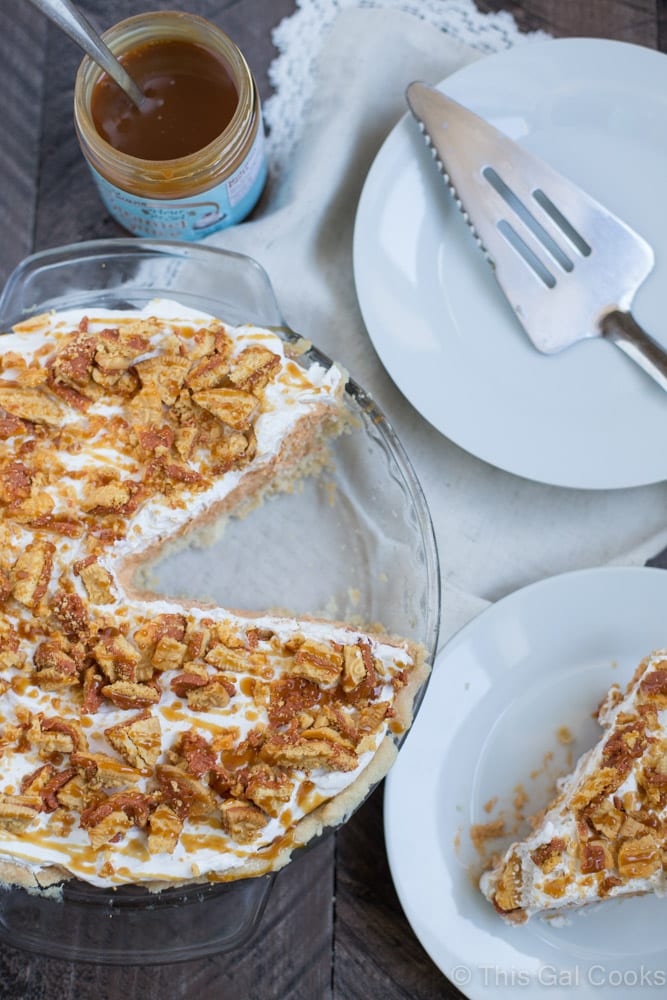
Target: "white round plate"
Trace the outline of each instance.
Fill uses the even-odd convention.
[[[412,116],[406,115],[387,138],[370,170],[359,202],[354,235],[354,269],[357,293],[366,327],[383,364],[403,394],[437,429],[471,453],[503,469],[537,481],[579,488],[619,488],[660,481],[667,476],[667,400],[663,391],[614,346],[598,339],[581,342],[555,356],[540,355],[521,328],[449,193]],[[607,40],[563,39],[523,44],[500,54],[485,57],[450,76],[438,86],[580,185],[643,235],[655,249],[656,266],[636,295],[632,311],[639,322],[667,347],[664,294],[667,277],[667,201],[663,195],[667,170],[667,56],[642,47]]]
[[[606,1000],[663,996],[667,988],[667,900],[650,897],[609,901],[553,921],[534,918],[519,926],[507,926],[477,888],[476,876],[483,865],[469,838],[470,825],[489,822],[501,814],[511,823],[518,785],[529,795],[525,816],[547,804],[555,781],[602,733],[590,716],[613,681],[624,685],[644,655],[667,644],[667,572],[661,569],[619,567],[581,571],[556,576],[516,592],[483,612],[451,639],[438,658],[421,710],[385,784],[385,837],[392,876],[404,911],[417,937],[441,971],[472,1000],[514,1000],[518,995]],[[557,731],[565,725],[575,740],[568,747],[559,742]],[[512,836],[491,845],[504,850]]]

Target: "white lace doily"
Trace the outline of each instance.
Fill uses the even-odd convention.
[[[548,36],[543,33],[521,34],[511,14],[505,12],[485,14],[478,11],[473,0],[345,0],[297,0],[297,10],[274,29],[273,40],[279,54],[270,67],[269,76],[275,90],[264,106],[264,118],[269,130],[268,144],[272,169],[275,176],[280,176],[300,136],[307,106],[312,95],[316,77],[316,68],[324,37],[341,10],[354,7],[394,9],[413,15],[432,24],[458,41],[480,52],[489,53],[509,48],[518,42]]]

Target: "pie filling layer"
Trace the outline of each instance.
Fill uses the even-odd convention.
[[[131,581],[136,570],[187,529],[227,515],[322,463],[327,438],[345,428],[344,375],[335,367],[301,366],[278,335],[252,326],[233,327],[170,301],[156,300],[141,311],[111,312],[99,309],[43,315],[25,322],[0,341],[0,755],[0,881],[43,886],[73,875],[99,886],[141,882],[156,887],[193,880],[224,880],[271,870],[286,863],[292,849],[349,813],[392,762],[391,735],[409,726],[411,703],[425,672],[422,651],[407,641],[383,638],[346,625],[265,615],[251,616],[139,593]]]

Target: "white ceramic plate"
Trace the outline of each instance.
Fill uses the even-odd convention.
[[[511,803],[519,783],[529,796],[525,816],[547,804],[556,774],[567,771],[568,763],[596,742],[602,730],[590,717],[613,680],[625,684],[642,657],[667,643],[667,572],[661,569],[623,567],[588,570],[560,575],[522,589],[493,605],[451,639],[437,661],[420,713],[386,782],[385,835],[391,871],[402,906],[419,940],[439,968],[472,1000],[514,1000],[518,995],[616,1000],[631,993],[636,998],[664,996],[667,983],[666,901],[651,897],[610,901],[567,917],[564,925],[534,918],[518,928],[506,925],[478,890],[473,874],[482,864],[468,837],[471,825],[495,819],[502,809],[510,822],[515,811]],[[560,744],[556,730],[565,725],[575,739],[570,747]],[[503,850],[512,837],[493,844]],[[498,801],[488,812],[485,808],[497,795]]]
[[[446,188],[412,116],[405,116],[386,140],[369,172],[359,204],[354,235],[354,270],[358,297],[368,332],[389,374],[417,410],[444,434],[471,453],[499,467],[533,480],[580,488],[619,488],[659,481],[667,476],[667,400],[663,392],[613,345],[598,340],[582,342],[555,356],[543,356],[533,347],[512,312]],[[656,267],[636,295],[633,311],[639,322],[667,347],[664,290],[667,280],[667,200],[663,194],[667,170],[667,56],[641,47],[607,40],[567,39],[524,44],[503,53],[483,58],[446,79],[439,87],[564,173],[639,231],[655,248]]]

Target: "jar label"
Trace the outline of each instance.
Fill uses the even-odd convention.
[[[135,195],[120,189],[99,174],[93,166],[89,165],[103,202],[111,215],[133,235],[178,240],[195,241],[242,221],[256,204],[265,184],[267,172],[263,126],[260,122],[255,139],[241,165],[225,180],[211,188],[196,195],[172,200],[151,198]]]

